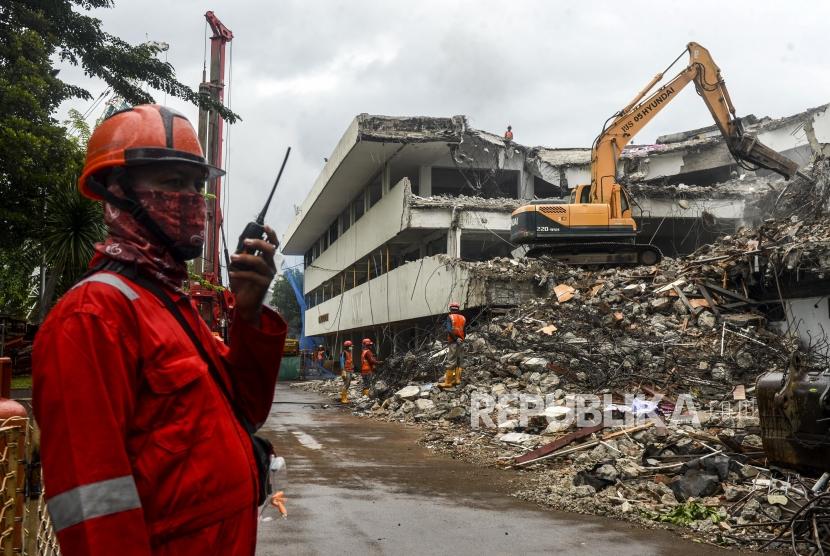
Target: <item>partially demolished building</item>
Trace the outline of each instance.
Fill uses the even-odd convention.
[[[530,148],[468,126],[465,116],[399,118],[361,114],[353,120],[328,160],[283,240],[283,253],[304,256],[306,301],[305,334],[326,337],[331,343],[368,336],[378,339],[384,352],[402,348],[425,331],[431,331],[451,300],[460,301],[464,309],[514,305],[541,292],[538,277],[481,272],[480,266],[458,263],[506,257],[517,247],[509,243],[510,213],[525,201],[536,198],[565,198],[574,186],[590,181],[590,149]],[[731,156],[715,127],[662,136],[655,145],[630,146],[620,158],[619,174],[628,185],[639,207],[640,241],[657,243],[667,255],[687,253],[714,237],[763,218],[768,189],[781,181],[778,177],[741,168]],[[829,104],[784,119],[745,119],[761,141],[804,166],[818,153],[824,153],[830,140]]]

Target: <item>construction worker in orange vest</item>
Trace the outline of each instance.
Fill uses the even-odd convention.
[[[449,306],[449,314],[446,322],[447,338],[447,354],[445,376],[444,381],[437,384],[441,388],[450,388],[460,384],[463,361],[463,342],[465,338],[465,331],[466,319],[460,312],[460,306],[458,302],[452,302]]]
[[[374,371],[377,365],[382,362],[377,360],[372,350],[373,343],[371,339],[366,338],[362,340],[361,367],[361,376],[363,388],[361,393],[365,396],[368,396],[370,384],[374,378]]]
[[[346,340],[343,345],[343,350],[340,357],[341,373],[341,377],[343,382],[343,386],[340,392],[340,399],[341,403],[346,404],[349,402],[348,393],[354,370],[353,355],[353,346],[351,340]]]
[[[512,126],[508,125],[507,127],[507,131],[505,132],[504,137],[505,142],[511,142],[513,141],[513,137]]]

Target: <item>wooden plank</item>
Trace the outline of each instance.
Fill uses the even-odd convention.
[[[762,322],[767,318],[763,315],[750,313],[742,313],[738,314],[728,314],[723,316],[723,320],[729,323],[740,325],[745,325],[753,321]],[[727,332],[735,332],[728,329]]]
[[[746,307],[750,305],[744,302],[733,302],[735,303],[730,303],[722,305],[721,304],[721,308],[725,309],[730,310]]]
[[[686,280],[681,278],[670,283],[657,288],[654,291],[655,294],[663,293],[686,283]]]
[[[689,301],[692,307],[696,309],[699,308],[708,308],[709,304],[707,300],[703,298],[690,298]]]
[[[553,441],[530,452],[524,454],[516,458],[514,463],[519,464],[547,455],[568,445],[575,441],[600,431],[605,427],[601,424],[591,427],[585,427],[561,437]]]
[[[699,282],[698,281],[697,285],[700,292],[706,300],[717,321],[720,321],[720,312],[717,306],[708,290],[703,283]]]
[[[683,304],[689,312],[691,314],[695,316],[704,309],[700,308],[702,307],[694,308],[685,295],[679,287],[675,285],[674,290]]]
[[[711,290],[723,295],[742,301],[746,303],[751,304],[755,303],[754,301],[738,293],[716,285],[709,282],[704,282],[705,286]]]
[[[728,259],[733,257],[736,255],[731,254],[725,255],[717,256],[705,259],[701,259],[688,262],[687,266],[710,263],[711,262],[715,262]]]
[[[563,303],[568,301],[573,298],[575,293],[575,289],[571,286],[567,284],[558,284],[554,289],[554,293],[556,294],[558,302]]]

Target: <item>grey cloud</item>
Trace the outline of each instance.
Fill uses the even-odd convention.
[[[169,58],[182,80],[196,86],[201,79],[204,27],[203,13],[210,8],[234,31],[232,95],[233,107],[245,120],[231,129],[229,234],[234,237],[259,208],[276,171],[285,145],[295,149],[268,221],[282,232],[294,216],[293,205],[301,203],[352,117],[361,112],[401,115],[469,115],[473,126],[499,133],[511,123],[521,144],[561,147],[589,145],[607,117],[626,103],[653,76],[677,56],[692,39],[709,48],[722,70],[740,114],[783,116],[830,101],[830,79],[826,71],[823,22],[830,13],[830,4],[818,1],[802,2],[798,11],[783,3],[702,1],[681,3],[595,1],[581,4],[528,1],[509,3],[486,0],[395,2],[361,0],[348,2],[193,0],[187,1],[119,0],[113,9],[96,12],[110,32],[135,43],[150,38],[171,43]],[[636,140],[644,144],[662,133],[709,125],[710,117],[691,86],[673,105],[662,112]],[[98,91],[76,71],[68,70],[61,75]],[[263,90],[275,84],[293,83],[296,87],[263,95]],[[195,119],[197,111],[167,99]],[[334,87],[307,87],[315,79]],[[345,63],[351,53],[363,61]]]

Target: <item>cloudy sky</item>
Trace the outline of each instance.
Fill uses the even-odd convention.
[[[391,115],[467,116],[472,127],[499,133],[512,123],[517,141],[528,146],[588,147],[606,118],[627,103],[654,74],[664,69],[693,40],[707,47],[720,67],[739,114],[786,116],[830,101],[830,74],[827,70],[826,23],[830,18],[830,3],[822,1],[799,2],[699,0],[692,2],[602,1],[586,2],[458,0],[383,1],[117,0],[113,9],[96,11],[106,30],[132,43],[154,40],[170,43],[168,57],[182,82],[199,86],[205,43],[205,11],[210,9],[234,32],[230,98],[232,109],[244,119],[230,130],[228,233],[234,238],[258,211],[275,176],[286,146],[294,149],[267,221],[282,235],[339,138],[354,116],[362,112]],[[635,139],[638,144],[652,142],[657,135],[712,124],[707,111],[691,86]],[[103,83],[85,78],[77,69],[65,68],[60,77],[84,86],[96,96],[105,89]],[[187,114],[196,125],[197,109],[169,97],[166,102]],[[685,66],[685,56],[669,75]],[[73,104],[84,112],[90,102]]]

